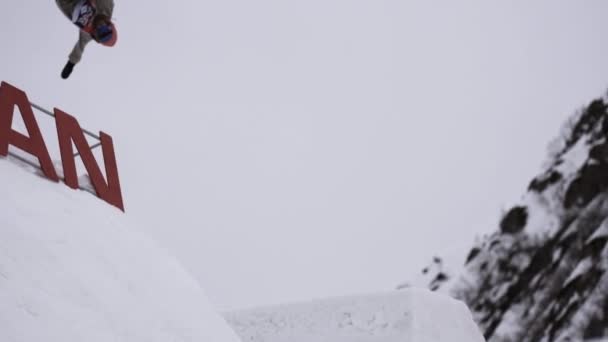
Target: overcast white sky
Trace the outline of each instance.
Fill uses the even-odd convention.
[[[28,92],[31,100],[51,109],[54,105],[78,117],[83,127],[105,131],[114,137],[128,215],[175,255],[198,278],[220,310],[310,298],[389,289],[419,270],[434,254],[464,257],[476,235],[494,230],[501,209],[518,200],[544,159],[546,147],[568,115],[608,88],[608,45],[606,41],[608,4],[605,0],[573,1],[392,1],[350,0],[168,1],[142,2],[116,0],[115,14],[120,40],[114,49],[91,45],[69,81],[58,77],[78,33],[62,15],[53,1],[0,1],[0,78]]]

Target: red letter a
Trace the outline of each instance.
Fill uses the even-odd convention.
[[[55,108],[54,112],[56,116],[56,123],[65,179],[65,183],[72,188],[78,188],[78,182],[72,144],[73,142],[81,156],[82,160],[97,194],[100,198],[124,211],[123,203],[112,139],[110,136],[102,132],[100,134],[101,143],[107,178],[107,185],[104,180],[103,176],[79,124],[75,118]]]
[[[22,91],[3,81],[0,85],[0,155],[7,156],[9,144],[17,147],[37,157],[44,173],[49,179],[57,182],[59,179],[54,168],[49,154],[34,115],[29,101],[26,94]],[[15,105],[19,108],[29,136],[29,138],[18,132],[12,130],[12,122]]]

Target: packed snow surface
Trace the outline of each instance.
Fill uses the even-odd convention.
[[[73,190],[62,184],[49,181],[31,172],[30,168],[18,166],[10,159],[0,158],[0,342],[127,342],[182,341],[235,342],[240,340],[222,318],[211,308],[201,287],[176,261],[127,221],[129,216],[86,192]]]
[[[409,289],[380,294],[337,298],[229,313],[225,317],[234,330],[211,307],[199,285],[176,261],[138,230],[125,214],[85,191],[73,190],[60,183],[48,181],[31,167],[17,165],[12,159],[0,158],[0,328],[0,342],[21,342],[192,341],[235,342],[240,340],[254,342],[439,342],[447,341],[474,342],[484,341],[465,305],[449,297],[424,290]]]
[[[255,342],[411,342],[476,342],[484,340],[467,307],[462,303],[447,296],[425,290],[407,289],[405,290],[378,294],[336,298],[256,309],[225,313],[226,319],[244,341]]]

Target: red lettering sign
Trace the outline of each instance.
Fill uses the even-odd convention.
[[[54,109],[55,119],[64,174],[64,183],[75,190],[79,186],[73,149],[73,144],[79,153],[98,197],[124,211],[124,208],[112,137],[100,131],[100,137],[107,181],[106,181],[77,120],[72,116],[56,108]],[[3,81],[0,85],[0,155],[7,156],[9,144],[37,157],[45,176],[54,181],[59,181],[43,138],[27,96],[24,92]],[[12,122],[15,106],[20,109],[29,137],[17,132],[12,129]]]
[[[91,151],[87,141],[79,124],[75,118],[56,108],[54,109],[55,117],[65,181],[68,186],[75,189],[79,187],[72,145],[73,142],[78,151],[97,194],[101,198],[124,211],[112,139],[109,135],[101,132],[100,135],[107,178],[107,184],[104,180],[100,169]]]
[[[60,181],[53,166],[52,162],[29,101],[25,93],[7,83],[3,82],[0,85],[0,155],[7,156],[9,144],[17,147],[37,157],[44,173],[48,178],[54,181]],[[29,136],[27,137],[18,132],[12,130],[12,123],[15,106],[19,108]]]

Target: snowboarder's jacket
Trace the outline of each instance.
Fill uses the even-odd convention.
[[[76,64],[80,61],[86,45],[93,39],[90,33],[91,29],[90,24],[92,20],[91,16],[95,14],[102,14],[111,19],[114,7],[114,0],[93,0],[94,9],[87,7],[88,1],[86,0],[56,0],[56,3],[67,18],[80,28],[79,33],[79,38],[77,42],[69,56],[69,61],[74,64]]]

